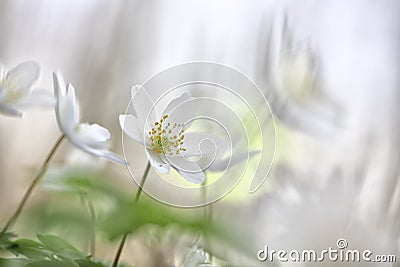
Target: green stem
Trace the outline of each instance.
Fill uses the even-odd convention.
[[[34,189],[45,173],[48,167],[48,165],[57,150],[61,144],[65,136],[62,134],[57,140],[50,151],[45,160],[42,164],[37,174],[34,178],[32,182],[27,190],[17,208],[13,214],[9,219],[4,227],[0,233],[0,238],[6,233],[8,229],[14,225],[23,209],[27,201],[32,193]]]
[[[208,243],[208,237],[206,229],[208,224],[210,224],[212,220],[212,203],[208,204],[204,207],[204,221],[206,226],[203,230],[203,234],[205,242]],[[207,183],[206,181],[202,184],[203,188],[202,193],[203,201],[206,202],[207,200],[207,186],[206,188]],[[209,260],[211,264],[213,256],[211,252],[207,251],[209,256]]]
[[[91,220],[92,221],[93,229],[91,234],[90,245],[90,252],[93,257],[95,256],[96,244],[96,217],[95,210],[93,204],[90,200],[91,199],[87,199],[87,203]]]
[[[207,224],[211,224],[212,220],[212,204],[210,203],[208,207],[208,211]],[[210,251],[208,252],[209,256],[209,260],[212,265],[213,257],[212,252]]]
[[[137,203],[140,197],[143,190],[143,187],[145,183],[147,177],[150,170],[151,165],[149,161],[148,161],[141,179],[141,182],[135,196],[135,203]],[[113,262],[112,267],[117,267],[118,265],[119,260],[127,238],[128,237],[128,233],[126,233],[122,238],[119,245],[118,249]]]
[[[80,194],[83,205],[87,206],[90,219],[91,226],[91,230],[88,248],[89,246],[89,252],[93,258],[95,256],[96,242],[96,216],[95,209],[93,203],[89,198],[87,192],[83,192]]]

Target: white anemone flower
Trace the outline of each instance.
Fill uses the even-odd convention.
[[[185,259],[183,265],[182,263],[182,267],[218,267],[220,266],[209,264],[211,263],[207,263],[208,259],[207,253],[202,249],[195,246],[189,252]]]
[[[287,25],[287,19],[285,16],[281,29],[272,36],[274,45],[270,47],[269,66],[268,70],[269,74],[269,78],[273,91],[271,103],[277,117],[285,124],[293,128],[298,129],[313,135],[330,135],[341,127],[343,111],[339,104],[333,99],[324,83],[322,68],[322,62],[315,48],[311,47],[310,42],[308,41],[294,39],[294,35]]]
[[[56,115],[58,124],[60,129],[63,133],[70,141],[74,145],[80,149],[92,155],[104,158],[122,164],[126,164],[126,161],[118,155],[107,150],[109,140],[111,136],[107,129],[97,124],[80,123],[80,117],[79,106],[76,99],[74,87],[70,84],[66,85],[60,72],[53,73],[54,91],[56,98]]]
[[[171,167],[177,171],[183,178],[192,183],[199,184],[205,181],[206,177],[203,170],[199,165],[200,160],[195,161],[189,160],[195,157],[201,157],[214,156],[222,144],[221,140],[212,134],[204,132],[186,132],[191,120],[195,118],[195,111],[194,98],[186,92],[176,98],[171,100],[159,117],[153,113],[156,113],[152,102],[148,94],[142,86],[135,86],[132,90],[132,105],[136,114],[120,115],[119,119],[121,127],[128,136],[138,142],[144,145],[148,159],[151,165],[158,171],[165,174],[169,173]]]
[[[43,107],[53,106],[55,102],[54,96],[49,92],[45,90],[32,90],[32,86],[38,79],[40,71],[39,65],[35,62],[29,62],[24,62],[9,70],[5,70],[4,67],[0,65],[0,113],[11,116],[21,117],[23,113],[21,109],[32,106],[45,106]]]

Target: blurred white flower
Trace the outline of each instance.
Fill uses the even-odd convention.
[[[312,49],[308,41],[298,40],[294,40],[293,35],[287,24],[286,16],[279,30],[274,43],[275,45],[271,47],[270,63],[268,68],[270,82],[274,90],[271,102],[278,118],[287,125],[297,129],[305,131],[311,134],[329,134],[339,126],[343,122],[340,121],[341,109],[327,93],[326,89],[322,82],[321,67],[319,63],[319,59],[314,49]]]
[[[337,248],[336,240],[345,239],[348,243],[348,249],[361,251],[370,250],[376,255],[388,255],[395,254],[398,250],[398,236],[394,235],[390,225],[395,225],[390,222],[389,216],[381,219],[388,224],[376,224],[370,217],[359,216],[360,203],[364,201],[360,197],[358,188],[363,186],[359,183],[352,185],[352,181],[349,177],[343,178],[339,170],[334,171],[327,184],[320,186],[317,182],[311,183],[299,180],[305,173],[296,173],[285,165],[278,165],[275,169],[275,179],[271,186],[273,190],[262,197],[259,201],[256,215],[252,215],[253,220],[252,229],[259,229],[254,234],[260,247],[267,245],[270,249],[290,251],[294,249],[301,251],[312,249],[319,252],[330,247]],[[365,266],[365,262],[359,263],[353,263],[336,261],[332,266]],[[295,266],[318,266],[323,264],[330,265],[328,258],[326,262],[318,263],[304,262]],[[376,263],[372,266],[391,266],[389,263]],[[282,263],[282,266],[292,266],[294,262]]]
[[[49,92],[45,90],[32,90],[32,86],[38,79],[40,71],[39,65],[35,62],[24,62],[7,71],[0,64],[0,113],[8,115],[21,117],[23,113],[21,109],[32,106],[42,106],[46,107],[53,106],[55,102],[54,96]]]
[[[159,119],[153,113],[154,108],[152,103],[143,87],[139,86],[132,89],[132,105],[135,111],[136,115],[120,115],[119,119],[121,127],[128,136],[145,146],[147,157],[153,167],[161,173],[169,173],[171,165],[183,178],[190,182],[198,184],[204,182],[206,177],[201,167],[195,162],[187,159],[189,157],[196,157],[213,154],[221,143],[216,136],[203,132],[185,132],[191,119],[195,117],[195,108],[193,99],[188,93],[184,93],[180,96],[170,101]]]
[[[184,263],[183,263],[182,267],[218,267],[217,265],[213,265],[208,263],[206,263],[208,258],[207,255],[207,254],[204,250],[200,249],[196,246],[194,246],[189,252],[185,259]]]
[[[232,146],[224,145],[226,146],[220,146],[220,148],[217,152],[215,159],[212,163],[207,170],[213,172],[217,172],[226,170],[235,166],[244,161],[248,160],[254,156],[259,154],[262,151],[258,150],[248,150],[247,145],[243,145],[243,139],[240,135],[240,137],[231,137]],[[244,146],[247,149],[243,149]]]
[[[124,159],[118,155],[107,150],[109,140],[111,136],[107,129],[97,124],[80,123],[80,117],[79,106],[75,94],[75,90],[71,84],[66,85],[60,72],[53,73],[54,91],[56,98],[56,115],[58,124],[60,129],[63,133],[71,142],[73,144],[80,149],[92,155],[105,158],[112,161],[122,164],[126,163]]]

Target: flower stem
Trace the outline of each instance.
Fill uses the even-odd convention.
[[[90,217],[93,228],[91,235],[90,242],[90,252],[93,257],[95,256],[96,246],[96,215],[95,210],[93,204],[90,200],[91,199],[87,199],[87,203]]]
[[[36,186],[45,173],[48,167],[48,165],[57,150],[61,144],[65,136],[62,134],[57,140],[50,151],[45,160],[42,164],[37,174],[30,185],[23,197],[17,208],[13,214],[9,219],[4,227],[0,233],[0,238],[4,235],[9,228],[13,226],[13,225],[17,220],[26,203],[33,191]]]
[[[83,205],[87,206],[90,219],[91,226],[91,230],[88,248],[89,246],[89,252],[92,257],[96,256],[95,255],[96,245],[96,214],[95,209],[93,203],[88,196],[87,192],[82,192],[80,196],[81,196],[81,200],[83,204]]]
[[[150,170],[151,165],[149,161],[148,161],[143,174],[142,177],[139,188],[137,189],[135,197],[135,202],[133,203],[137,203],[140,197],[143,190],[143,187],[145,183],[147,177]],[[122,238],[119,245],[118,249],[113,262],[112,267],[117,267],[118,265],[119,260],[122,253],[123,247],[124,249],[125,242],[128,236],[128,233],[126,233]]]
[[[208,226],[212,221],[212,203],[210,203],[205,206],[204,207],[204,222],[206,226],[203,230],[203,233],[204,239],[206,243],[209,242],[207,233],[207,229],[206,229]],[[207,182],[205,181],[202,185],[203,189],[202,190],[202,195],[204,203],[208,202],[207,201],[207,186],[206,188]],[[209,258],[210,263],[212,263],[213,256],[211,252],[207,251]]]

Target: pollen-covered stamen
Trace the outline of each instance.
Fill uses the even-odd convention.
[[[150,137],[151,147],[152,150],[158,153],[169,155],[179,154],[182,151],[186,151],[186,148],[182,147],[184,143],[184,130],[182,124],[175,123],[171,123],[168,119],[168,115],[164,115],[160,120],[155,122],[151,129],[148,133]]]
[[[6,99],[11,102],[15,101],[22,97],[23,93],[17,88],[15,87],[13,83],[9,82],[7,79],[3,79],[1,82],[1,86],[6,89]]]

